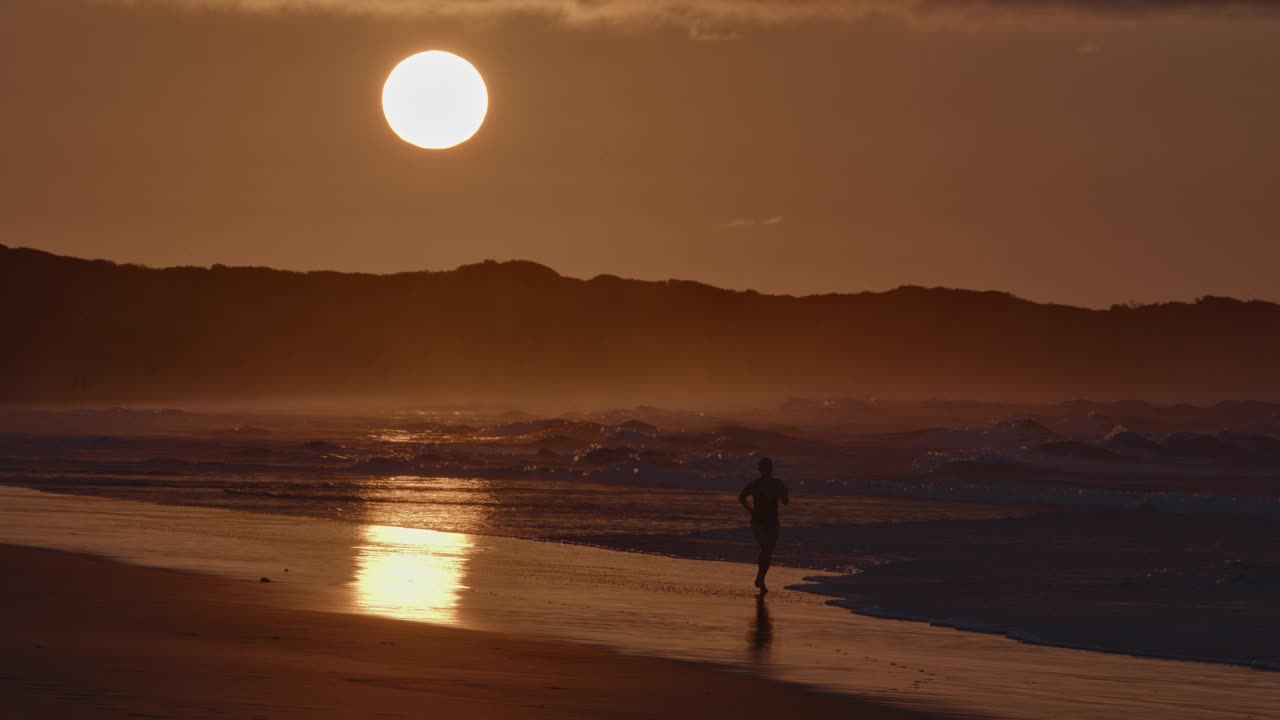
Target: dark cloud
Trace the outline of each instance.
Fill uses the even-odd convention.
[[[572,24],[625,23],[673,24],[693,28],[710,37],[710,27],[767,25],[817,20],[851,21],[873,16],[892,17],[920,23],[948,25],[1090,21],[1128,21],[1158,17],[1280,11],[1280,0],[115,0],[126,4],[252,11],[320,11],[371,14],[465,17],[504,15],[531,15],[555,18]]]

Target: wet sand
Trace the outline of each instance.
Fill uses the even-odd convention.
[[[344,522],[50,494],[16,488],[0,488],[0,542],[106,556],[132,564],[200,572],[239,580],[253,597],[287,608],[370,615],[518,636],[603,646],[628,653],[704,663],[928,712],[1047,720],[1065,717],[1128,720],[1135,717],[1252,719],[1271,716],[1280,699],[1277,674],[1229,666],[1131,657],[1023,644],[1004,637],[853,615],[813,594],[782,589],[805,579],[806,571],[775,567],[767,602],[758,605],[748,585],[755,569],[745,564],[680,559],[534,541],[396,527],[394,515],[362,515],[363,522]],[[272,583],[255,583],[264,574]]]
[[[0,546],[0,570],[9,589],[0,596],[0,635],[6,638],[6,652],[0,655],[0,716],[17,718],[214,717],[272,718],[421,717],[441,718],[702,717],[712,714],[741,718],[790,717],[906,718],[918,716],[840,696],[661,659],[619,655],[599,648],[383,618],[293,609],[261,600],[271,590],[264,584],[125,565],[86,556],[31,548]]]

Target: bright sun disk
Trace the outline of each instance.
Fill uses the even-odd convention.
[[[404,141],[423,149],[444,149],[456,146],[470,139],[483,124],[488,108],[488,93],[482,76],[470,62],[452,53],[441,51],[429,51],[410,56],[398,64],[387,78],[383,91],[383,110],[390,127]]]

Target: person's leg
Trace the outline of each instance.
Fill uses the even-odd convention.
[[[760,546],[760,552],[758,558],[758,571],[755,586],[766,593],[765,578],[772,561],[772,555],[778,539],[778,527],[774,526],[770,527],[762,525],[758,528],[753,525],[757,541]]]
[[[762,524],[753,520],[751,524],[751,529],[753,537],[759,547],[758,556],[758,572],[754,582],[755,587],[760,588],[763,586],[764,575],[766,567],[766,549],[768,545],[767,530]]]

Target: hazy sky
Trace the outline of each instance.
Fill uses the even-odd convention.
[[[1280,300],[1280,11],[1280,2],[1255,0],[1221,13],[1220,2],[1063,0],[685,0],[368,0],[139,0],[0,0],[0,243],[152,265],[225,263],[380,272],[449,268],[487,258],[536,260],[573,276],[681,277],[723,286],[793,293],[876,290],[911,284],[1007,290],[1034,299],[1092,305],[1224,294]],[[396,139],[380,114],[381,83],[400,58],[427,49],[447,49],[469,58],[485,76],[492,97],[487,123],[469,143],[444,153],[418,150]]]

